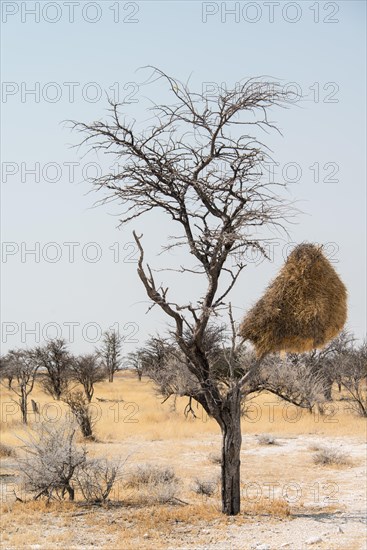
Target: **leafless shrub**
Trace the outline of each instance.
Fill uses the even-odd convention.
[[[218,464],[221,465],[222,461],[222,457],[220,453],[210,453],[208,458],[210,462],[214,464]]]
[[[274,354],[267,357],[263,362],[256,385],[258,390],[267,390],[287,401],[303,408],[307,409],[311,412],[315,406],[323,402],[324,398],[323,378],[314,373],[310,367],[304,362],[300,361],[296,366],[288,356],[283,359]]]
[[[274,436],[273,436],[269,434],[262,434],[258,436],[257,439],[259,445],[276,445],[278,444]]]
[[[200,480],[199,478],[195,478],[194,480],[194,484],[192,489],[196,494],[205,496],[209,497],[213,496],[216,491],[217,487],[217,482],[214,480]]]
[[[75,424],[68,422],[58,425],[45,423],[36,428],[35,435],[29,434],[29,440],[23,441],[24,445],[25,456],[18,459],[18,466],[25,489],[33,494],[34,500],[44,496],[49,500],[53,498],[61,500],[68,494],[70,500],[74,500],[75,493],[74,476],[76,469],[81,467],[86,462],[86,452],[84,448],[77,448],[75,438],[77,429]]]
[[[139,466],[128,474],[124,487],[136,490],[140,501],[146,503],[165,503],[170,502],[176,498],[179,482],[172,468],[162,468],[157,466],[146,464],[148,465]]]
[[[94,439],[93,432],[93,423],[92,418],[89,407],[89,404],[82,391],[77,390],[73,392],[69,392],[63,395],[62,399],[69,405],[70,409],[74,416],[81,430],[84,437],[91,440]]]
[[[0,457],[11,457],[15,456],[15,452],[13,448],[5,444],[0,442]]]
[[[326,447],[320,450],[314,455],[313,459],[315,464],[322,465],[338,465],[342,466],[351,464],[350,458],[346,454],[342,452],[337,449],[330,447],[326,448]]]
[[[79,488],[85,500],[91,503],[103,503],[107,501],[113,487],[118,478],[120,467],[119,463],[113,462],[106,459],[90,459],[83,462],[76,472],[76,480]]]

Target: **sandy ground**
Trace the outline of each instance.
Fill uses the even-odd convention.
[[[1,483],[3,504],[1,521],[3,533],[2,549],[29,548],[40,549],[61,548],[145,549],[246,550],[311,549],[344,550],[366,550],[366,444],[361,436],[288,435],[274,434],[277,445],[259,445],[256,434],[244,436],[241,458],[243,513],[235,518],[226,518],[219,513],[219,491],[211,497],[200,497],[191,490],[194,477],[216,481],[221,466],[212,463],[208,457],[220,448],[220,436],[213,434],[205,434],[194,439],[148,441],[139,436],[129,437],[122,442],[108,443],[109,456],[129,457],[126,466],[127,471],[131,464],[148,463],[173,466],[182,483],[178,497],[189,504],[163,505],[142,508],[120,504],[105,508],[101,507],[65,506],[58,510],[51,506],[49,510],[32,508],[25,504],[12,504],[14,497],[12,489],[16,474],[14,460],[5,457],[1,461]],[[332,467],[318,466],[313,463],[314,448],[319,445],[335,447],[347,453],[352,461],[348,466]],[[289,503],[290,515],[277,517],[276,505],[279,501]],[[93,445],[93,455],[102,456],[106,451],[106,442]],[[261,509],[264,501],[271,505],[269,510]]]

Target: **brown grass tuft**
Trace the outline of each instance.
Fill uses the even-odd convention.
[[[134,470],[130,471],[124,484],[124,488],[133,490],[129,500],[132,502],[145,505],[155,503],[167,503],[175,500],[179,483],[179,479],[177,478],[173,469],[146,464],[146,465],[136,467]]]
[[[322,347],[339,333],[345,324],[347,313],[347,293],[346,288],[336,272],[323,253],[321,248],[312,244],[300,244],[293,250],[279,274],[267,289],[262,297],[249,312],[243,321],[240,328],[240,335],[254,344],[258,356],[262,356],[268,353],[280,351],[295,352],[304,352],[316,348]]]
[[[285,500],[280,498],[276,499],[277,498],[272,499],[264,497],[262,497],[254,502],[245,502],[243,506],[243,510],[244,514],[256,515],[267,515],[282,518],[288,517],[291,513],[289,504]]]

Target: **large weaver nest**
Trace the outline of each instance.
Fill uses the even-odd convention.
[[[256,350],[257,355],[261,357],[269,353],[280,351],[299,353],[322,347],[339,333],[345,323],[347,315],[347,293],[346,288],[333,267],[322,252],[322,247],[311,244],[300,244],[292,251],[279,274],[269,286],[262,297],[252,308],[244,319],[240,327],[240,336],[252,342]]]

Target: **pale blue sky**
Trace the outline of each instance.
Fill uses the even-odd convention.
[[[280,167],[278,176],[297,180],[293,162],[303,171],[299,180],[288,187],[304,213],[291,229],[292,242],[311,241],[328,244],[330,254],[350,293],[348,325],[361,339],[365,333],[365,86],[365,2],[274,2],[274,23],[269,22],[269,2],[255,2],[244,12],[246,2],[239,2],[238,23],[226,10],[235,7],[235,2],[102,2],[86,8],[87,1],[75,3],[74,22],[69,22],[69,8],[62,2],[42,13],[47,2],[40,2],[39,23],[24,7],[31,8],[35,2],[2,2],[2,241],[2,350],[19,345],[33,346],[45,334],[54,335],[52,322],[59,326],[59,334],[67,338],[69,327],[74,324],[73,350],[82,352],[92,349],[99,330],[117,324],[127,337],[126,352],[143,342],[149,333],[165,330],[165,319],[155,308],[148,316],[145,293],[136,274],[131,233],[134,228],[144,234],[151,265],[167,232],[167,218],[155,215],[154,220],[141,220],[117,231],[118,208],[113,205],[92,209],[96,195],[86,194],[90,186],[83,181],[83,169],[87,162],[106,162],[68,147],[79,139],[60,123],[67,118],[88,121],[103,117],[106,106],[104,93],[98,102],[91,95],[105,89],[139,101],[133,105],[134,114],[142,121],[146,119],[144,91],[137,89],[145,74],[135,69],[151,64],[184,81],[191,75],[191,87],[201,90],[204,82],[225,82],[229,86],[248,76],[270,75],[286,83],[295,82],[307,99],[288,111],[278,110],[274,115],[284,136],[268,138]],[[247,266],[232,297],[238,319],[260,295],[281,264],[284,244],[279,242],[273,262]],[[194,283],[185,280],[179,283],[178,294],[186,302]],[[164,101],[168,94],[163,86],[154,88],[154,99]],[[24,251],[39,246],[39,261]],[[72,244],[76,242],[74,262],[69,261]],[[38,180],[26,171],[36,165]],[[70,176],[72,162],[76,162],[74,182]],[[99,262],[91,263],[94,252],[101,255]],[[62,254],[59,261],[51,262],[54,253]],[[114,22],[118,3],[120,22]],[[319,168],[319,182],[315,182],[315,169]],[[36,88],[38,97],[25,92]],[[95,24],[84,20],[99,17]],[[135,24],[121,19],[137,19]],[[97,242],[97,248],[85,244]],[[171,261],[183,261],[175,256]],[[36,329],[36,335],[26,331]],[[115,256],[119,245],[120,257]],[[68,96],[73,88],[74,98]]]

